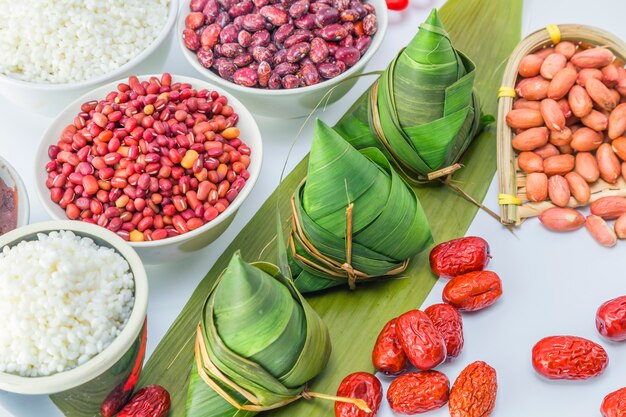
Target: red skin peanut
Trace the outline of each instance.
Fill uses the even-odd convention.
[[[358,408],[355,404],[343,402],[335,402],[334,408],[336,417],[374,417],[378,411],[382,398],[382,387],[380,382],[374,375],[364,372],[357,372],[346,376],[339,386],[337,392],[337,396],[343,397],[363,399],[371,410],[369,413]]]
[[[416,368],[425,371],[433,368],[445,361],[446,357],[446,346],[442,335],[435,327],[429,317],[423,312],[419,310],[412,310],[399,316],[396,326],[397,335],[401,345],[409,360]]]
[[[497,274],[491,271],[476,271],[461,275],[456,277],[449,281],[444,288],[442,296],[443,301],[451,305],[461,311],[476,311],[488,307],[497,301],[502,294],[502,286],[501,281]]]
[[[398,374],[402,372],[406,368],[407,358],[397,337],[396,328],[397,319],[395,318],[386,323],[376,341],[372,354],[372,361],[376,370],[389,375]]]
[[[448,378],[442,373],[437,371],[425,371],[421,372],[411,372],[403,375],[397,378],[391,383],[387,392],[387,399],[392,410],[397,413],[410,415],[414,414],[423,413],[440,408],[447,403],[449,396],[449,392],[450,386]]]
[[[598,332],[608,340],[617,341],[622,341],[626,340],[626,296],[621,296],[603,303],[599,308],[596,315],[596,325]]]
[[[434,247],[430,254],[430,263],[432,271],[439,277],[450,278],[470,272],[482,270],[486,267],[491,257],[488,243],[483,239],[479,237],[465,237],[444,242]]]
[[[444,303],[430,305],[425,311],[426,314],[431,320],[436,329],[441,333],[445,341],[448,359],[457,357],[461,352],[464,344],[463,327],[461,314],[452,306]]]
[[[532,364],[538,374],[548,379],[569,380],[582,380],[595,377],[603,373],[608,364],[608,356],[605,350],[599,345],[589,340],[574,336],[551,336],[540,340],[532,349]]]

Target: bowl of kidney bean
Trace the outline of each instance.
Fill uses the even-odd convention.
[[[293,118],[308,115],[323,101],[331,103],[341,98],[352,88],[356,81],[354,76],[362,73],[365,66],[380,46],[387,28],[387,9],[384,0],[192,0],[184,2],[178,18],[177,35],[183,54],[193,67],[213,83],[236,94],[254,114],[270,117]]]
[[[47,212],[55,219],[71,219],[100,225],[116,233],[132,245],[146,264],[170,262],[206,246],[222,234],[233,220],[238,209],[249,194],[259,175],[262,158],[261,134],[252,115],[237,99],[205,81],[165,73],[161,75],[134,77],[107,84],[85,95],[63,110],[46,131],[37,152],[35,176],[38,194]]]

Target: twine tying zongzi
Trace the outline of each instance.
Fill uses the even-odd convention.
[[[199,324],[196,331],[195,357],[198,373],[201,379],[212,389],[231,405],[240,410],[259,412],[267,411],[279,408],[285,406],[302,398],[306,400],[310,400],[314,398],[350,403],[355,405],[361,410],[370,414],[371,410],[365,401],[360,399],[335,396],[312,392],[306,387],[298,394],[290,398],[268,405],[263,405],[261,401],[252,393],[237,384],[221,372],[215,364],[210,359],[202,331],[201,327]],[[220,386],[215,380],[220,382],[236,392],[246,399],[250,404],[241,404]]]
[[[353,267],[352,262],[352,243],[353,235],[352,231],[353,219],[353,203],[350,203],[346,209],[346,221],[345,240],[346,258],[345,262],[339,262],[325,255],[319,251],[307,237],[303,230],[296,205],[295,196],[292,196],[291,202],[292,206],[292,226],[289,238],[289,244],[294,258],[305,264],[315,270],[335,278],[343,279],[347,279],[350,289],[355,289],[357,280],[364,280],[376,278],[379,276],[373,276],[358,270]],[[404,272],[408,266],[410,260],[406,259],[395,268],[386,273],[385,276],[391,276],[400,274]],[[315,262],[297,253],[295,242],[296,240],[308,255],[320,263]]]

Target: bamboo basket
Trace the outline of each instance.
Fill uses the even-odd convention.
[[[518,168],[515,151],[512,146],[513,131],[507,124],[505,118],[507,114],[512,108],[515,98],[501,94],[498,105],[497,134],[497,158],[501,223],[508,225],[518,225],[526,218],[537,216],[546,210],[556,206],[548,200],[541,202],[530,202],[526,200],[526,174]],[[501,91],[516,87],[518,80],[518,70],[521,59],[525,56],[541,49],[555,45],[555,41],[559,42],[567,40],[578,44],[583,49],[598,46],[606,47],[612,51],[616,57],[614,63],[623,66],[626,61],[626,43],[617,37],[606,31],[594,27],[572,24],[552,25],[531,34],[521,41],[511,55],[504,73]],[[626,182],[621,176],[615,184],[607,183],[601,179],[590,185],[591,191],[591,202],[605,196],[626,196]],[[585,205],[571,197],[567,206],[573,208]],[[512,197],[518,197],[520,205],[510,201]]]

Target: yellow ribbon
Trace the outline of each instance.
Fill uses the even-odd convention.
[[[499,88],[498,93],[498,98],[505,97],[509,97],[514,98],[516,97],[516,93],[514,88],[510,87],[504,87],[504,86]]]
[[[559,27],[556,25],[548,25],[547,24],[546,29],[554,45],[557,45],[561,40],[561,35]]]
[[[508,194],[498,194],[498,201],[499,205],[521,205],[522,203],[521,199],[515,196]]]

